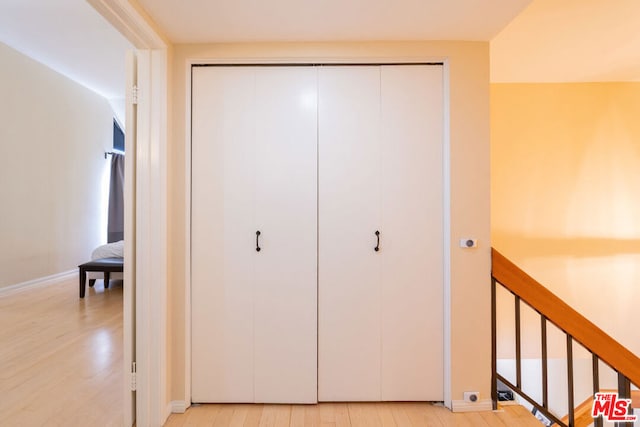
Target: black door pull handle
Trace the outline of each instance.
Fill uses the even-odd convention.
[[[375,234],[377,238],[377,243],[375,248],[373,249],[377,252],[381,249],[379,248],[380,244],[380,233],[377,229],[375,232]]]
[[[256,250],[258,253],[261,249],[259,245],[259,237],[261,234],[260,230],[256,231]]]

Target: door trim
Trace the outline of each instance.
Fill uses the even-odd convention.
[[[135,198],[136,202],[136,336],[137,398],[137,425],[162,425],[170,413],[171,407],[167,400],[167,310],[167,144],[166,98],[167,78],[167,52],[163,49],[142,49],[137,51],[138,61],[138,97]]]
[[[163,49],[167,47],[167,41],[145,18],[138,9],[135,8],[129,0],[86,0],[100,14],[117,30],[137,48],[142,49]]]
[[[124,364],[123,369],[125,374],[124,389],[124,426],[132,426],[136,420],[136,392],[131,390],[130,382],[126,378],[133,368],[133,363],[135,359],[135,318],[136,314],[135,299],[135,181],[135,163],[137,107],[133,102],[133,90],[128,90],[137,84],[137,58],[134,51],[128,51],[126,57],[126,70],[127,74],[126,91],[126,115],[125,122],[127,131],[125,137],[129,151],[125,158],[125,211],[125,257],[124,280],[128,285],[124,287],[123,304],[124,308],[123,319],[124,355]]]
[[[136,237],[135,246],[128,245],[125,251],[125,275],[127,270],[136,284],[135,319],[124,326],[132,329],[125,332],[125,336],[135,335],[136,349],[137,386],[135,411],[137,425],[163,425],[172,408],[167,401],[168,392],[167,381],[167,268],[156,268],[167,264],[167,140],[168,42],[140,9],[135,7],[127,0],[86,0],[99,13],[137,49],[135,53],[138,60],[136,71],[140,93],[137,106],[137,129],[134,165],[128,168],[136,174],[127,181],[134,181],[125,194],[125,200],[135,211],[130,213],[130,234]],[[123,374],[126,385],[131,381],[130,367],[126,367]]]
[[[191,260],[191,187],[192,173],[191,169],[192,125],[191,111],[192,99],[192,68],[198,66],[272,66],[353,65],[388,65],[437,64],[443,67],[443,163],[443,217],[443,273],[444,340],[443,344],[444,358],[444,405],[452,410],[451,389],[451,187],[450,103],[450,70],[448,57],[361,57],[275,58],[187,58],[185,66],[185,86],[186,90],[185,127],[185,219],[185,296],[185,369],[184,373],[185,385],[184,394],[186,402],[191,402]]]

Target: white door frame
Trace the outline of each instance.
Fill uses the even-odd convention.
[[[166,121],[166,50],[146,49],[137,51],[138,63],[138,112],[136,158],[136,188],[135,192],[136,218],[136,337],[137,405],[136,412],[137,426],[161,426],[170,412],[166,409],[167,395],[167,270],[167,189],[166,142],[167,138]]]
[[[186,96],[185,111],[185,142],[185,218],[191,218],[191,89],[192,85],[191,70],[192,66],[209,64],[224,65],[251,64],[399,64],[426,63],[443,63],[443,193],[443,214],[444,218],[443,229],[443,268],[444,278],[443,282],[444,326],[444,403],[447,408],[452,409],[451,384],[451,267],[451,167],[450,120],[450,70],[448,57],[364,57],[282,58],[274,57],[272,58],[186,58],[185,87]],[[185,368],[184,375],[185,383],[184,396],[185,410],[190,405],[191,399],[191,235],[191,223],[188,219],[185,223],[185,332]]]
[[[136,61],[127,61],[127,65],[136,68],[127,72],[137,76],[137,89],[136,136],[128,150],[136,155],[128,170],[127,182],[131,183],[125,190],[125,204],[129,206],[129,237],[125,254],[125,268],[129,273],[128,281],[135,290],[135,319],[125,315],[124,333],[126,350],[124,380],[127,385],[131,383],[129,365],[133,351],[129,340],[135,335],[136,376],[135,419],[137,426],[162,426],[171,410],[167,405],[167,270],[167,92],[168,44],[128,0],[86,0],[135,46]],[[131,408],[132,395],[126,385],[123,391],[125,396],[125,426],[131,426],[133,415]],[[134,305],[131,293],[125,293],[124,302],[125,312],[133,313]],[[133,88],[127,87],[127,100],[131,103]]]
[[[124,282],[128,285],[124,287],[123,300],[123,315],[124,359],[123,371],[125,375],[134,368],[135,354],[135,283],[135,191],[135,170],[137,106],[133,101],[134,92],[128,90],[125,95],[126,107],[126,132],[125,136],[126,144],[130,149],[125,157],[125,182],[124,197],[126,201],[125,206],[125,229],[124,233],[125,245],[124,256],[126,260],[124,271]],[[130,381],[123,381],[124,393],[124,426],[132,426],[136,419],[136,393]],[[134,51],[128,51],[126,57],[126,88],[132,88],[137,85],[137,58]]]

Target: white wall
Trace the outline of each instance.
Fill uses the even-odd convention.
[[[106,207],[102,193],[108,186],[108,173],[109,161],[104,159],[104,152],[112,146],[112,110],[105,99],[31,59],[0,43],[0,208],[0,288],[74,269],[78,264],[89,260],[91,251],[106,238]]]

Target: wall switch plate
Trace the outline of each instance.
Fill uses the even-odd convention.
[[[478,244],[477,239],[471,238],[460,238],[460,240],[459,244],[461,248],[476,248]]]
[[[467,402],[474,403],[479,401],[479,392],[471,391],[469,392],[465,392],[463,393],[464,397],[464,401]]]

